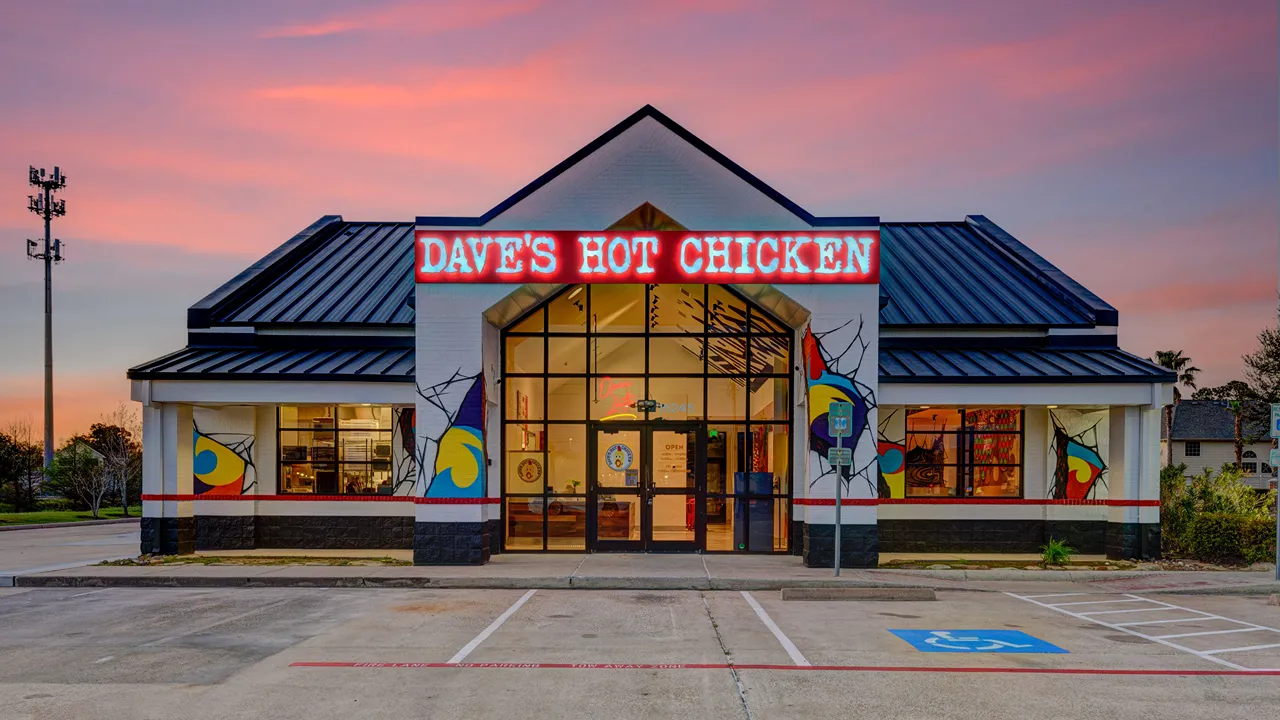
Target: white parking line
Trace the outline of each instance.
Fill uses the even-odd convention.
[[[1022,596],[1012,593],[1004,593],[1010,596],[1065,615],[1086,621],[1176,649],[1215,663],[1246,672],[1275,672],[1275,668],[1250,668],[1216,656],[1220,654],[1280,647],[1280,643],[1220,649],[1197,649],[1173,642],[1169,638],[1222,634],[1233,631],[1207,631],[1163,636],[1146,634],[1130,628],[1134,626],[1213,620],[1228,622],[1243,627],[1232,630],[1237,632],[1256,631],[1265,631],[1280,633],[1280,629],[1251,623],[1164,602],[1126,593],[1123,597],[1157,606],[1151,608],[1081,613],[1064,608],[1068,603],[1055,604],[1042,602],[1029,596]],[[1110,623],[1095,616],[1120,613],[1170,611],[1179,610],[1194,616],[1180,618],[1123,623]]]
[[[446,664],[457,664],[461,662],[494,632],[536,593],[536,589],[528,591],[479,634],[462,648],[449,660]]]
[[[1124,599],[1120,600],[1111,600],[1057,603],[1053,607],[1081,606],[1084,605],[1110,604],[1121,603],[1145,602],[1144,600],[1138,599]]]
[[[1091,593],[1077,592],[1073,592],[1071,593],[1043,594],[1038,595],[1020,596],[1024,599],[1036,599],[1057,597],[1078,596],[1086,595]]]
[[[752,595],[747,591],[741,591],[742,596],[753,609],[757,615],[779,642],[797,666],[807,666],[811,665],[791,640],[786,636]]]

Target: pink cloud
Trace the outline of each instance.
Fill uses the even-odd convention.
[[[282,26],[264,31],[258,36],[264,39],[321,37],[363,31],[393,31],[399,34],[426,35],[452,31],[473,29],[532,12],[541,4],[539,0],[519,0],[503,2],[477,2],[452,0],[423,3],[399,3],[353,13],[342,14],[320,21]]]

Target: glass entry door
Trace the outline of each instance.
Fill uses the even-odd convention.
[[[592,515],[589,529],[594,549],[620,551],[694,551],[702,548],[705,540],[705,447],[701,425],[692,423],[610,424],[593,427],[594,447],[591,454],[595,464],[591,503]]]

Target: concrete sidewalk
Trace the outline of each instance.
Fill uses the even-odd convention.
[[[770,590],[807,587],[920,587],[975,591],[1066,592],[1080,590],[1115,592],[1166,592],[1220,594],[1268,594],[1280,591],[1270,572],[1185,572],[1065,570],[929,570],[845,569],[837,579],[830,569],[806,568],[797,556],[594,554],[553,554],[547,555],[502,554],[484,566],[456,566],[308,565],[303,557],[297,563],[274,565],[235,565],[175,564],[140,566],[92,566],[16,576],[11,582],[18,587],[297,587],[583,589],[638,590]]]

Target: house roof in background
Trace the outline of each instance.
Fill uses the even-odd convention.
[[[1173,406],[1169,435],[1173,440],[1234,441],[1234,417],[1228,407],[1228,401],[1210,400],[1185,400]],[[1269,432],[1265,421],[1260,423],[1253,423],[1244,428],[1246,435],[1254,437],[1266,437]],[[1260,403],[1260,407],[1254,409],[1261,413],[1266,411],[1265,403]]]

